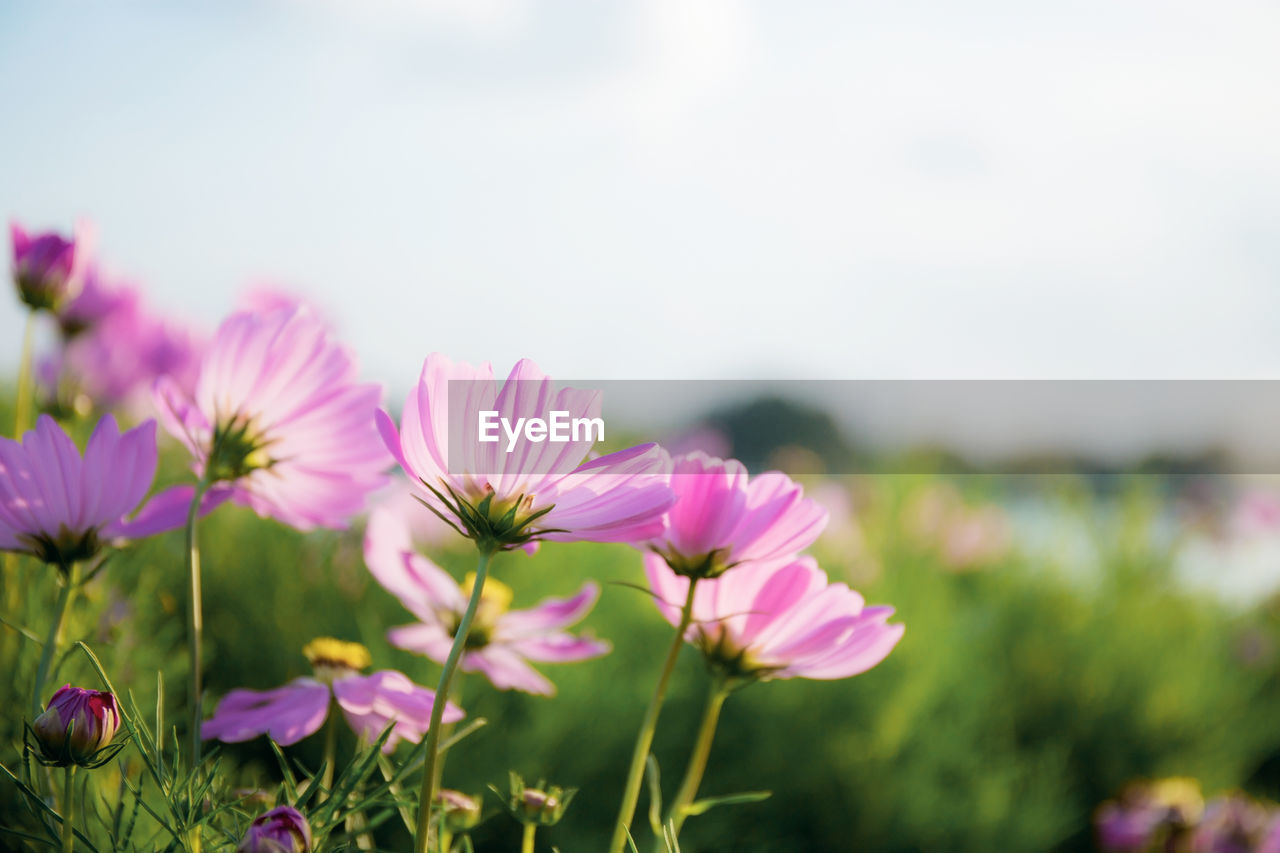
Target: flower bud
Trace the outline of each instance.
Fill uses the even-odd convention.
[[[544,787],[544,783],[540,781],[536,786],[526,786],[518,773],[510,772],[510,793],[506,806],[514,818],[527,825],[552,825],[559,822],[573,797],[578,789],[565,789],[559,786]],[[495,792],[500,794],[495,787]]]
[[[296,809],[290,806],[280,806],[261,815],[255,819],[236,849],[236,853],[308,853],[311,849],[311,832],[305,817]]]
[[[441,810],[442,826],[448,831],[454,833],[465,832],[475,827],[482,820],[482,803],[479,797],[472,797],[455,790],[445,789],[438,792],[435,799]]]
[[[74,239],[68,240],[53,231],[29,236],[18,224],[11,224],[11,233],[13,248],[13,276],[22,300],[33,309],[56,310],[67,298],[76,295],[71,292],[76,245]]]
[[[37,717],[31,728],[38,742],[44,762],[56,766],[99,766],[103,761],[98,754],[109,746],[119,727],[121,720],[116,698],[110,692],[90,690],[66,685],[54,693],[44,712]]]

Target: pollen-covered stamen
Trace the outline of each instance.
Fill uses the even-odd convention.
[[[302,650],[304,655],[312,665],[316,679],[330,684],[338,678],[355,674],[369,666],[372,661],[370,653],[366,647],[358,643],[344,641],[329,637],[322,637],[311,640]]]

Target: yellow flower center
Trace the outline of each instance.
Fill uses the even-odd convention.
[[[329,637],[315,638],[303,648],[303,653],[313,667],[316,675],[321,681],[331,682],[334,678],[355,673],[369,666],[372,661],[371,656],[366,647],[358,643],[344,641]]]

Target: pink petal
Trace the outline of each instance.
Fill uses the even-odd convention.
[[[212,718],[205,721],[201,731],[202,738],[222,740],[226,742],[241,742],[265,733],[280,745],[290,745],[314,733],[323,724],[328,711],[330,691],[327,686],[311,679],[299,678],[282,687],[267,691],[233,690],[220,702]]]
[[[556,633],[543,636],[526,638],[503,643],[508,647],[521,656],[529,660],[554,663],[580,661],[604,655],[611,651],[611,644],[606,641],[563,633]]]
[[[501,615],[496,632],[504,639],[516,639],[529,635],[569,626],[579,621],[589,613],[599,596],[599,587],[596,583],[589,581],[582,586],[577,594],[570,598],[547,598],[534,607],[526,610],[513,610]]]
[[[333,686],[334,694],[346,718],[354,731],[366,741],[374,741],[393,720],[396,725],[384,746],[384,752],[390,752],[401,738],[417,743],[427,731],[435,698],[435,692],[415,684],[400,672],[384,670],[366,676],[356,675],[336,680]],[[464,715],[461,709],[449,702],[443,714],[443,722],[450,723],[462,719]]]
[[[477,651],[469,653],[463,657],[463,670],[469,672],[479,672],[485,675],[497,689],[515,689],[537,695],[551,696],[555,694],[555,688],[553,684],[530,666],[522,657],[512,650],[501,646],[489,645]]]

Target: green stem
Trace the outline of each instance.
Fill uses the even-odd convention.
[[[647,760],[666,691],[684,640],[684,635],[692,620],[692,612],[697,578],[691,578],[678,626],[653,695],[645,714],[636,742],[615,829],[608,850],[612,853],[621,853],[626,843],[627,832],[634,816]]]
[[[321,785],[325,792],[325,799],[332,787],[336,755],[337,719],[341,712],[336,705],[336,700],[331,698],[326,729],[323,758],[324,767]]]
[[[200,763],[202,743],[201,734],[202,716],[202,652],[203,616],[201,570],[197,531],[200,504],[209,484],[207,477],[203,477],[196,487],[188,513],[186,528],[187,562],[191,588],[189,604],[190,688],[191,715],[190,736],[191,766],[194,771]]]
[[[69,567],[61,567],[59,574],[62,585],[55,607],[53,621],[42,649],[35,678],[32,697],[33,719],[43,711],[42,699],[45,682],[48,677],[53,658],[60,643],[64,619],[75,588],[75,574],[76,564]]]
[[[684,778],[668,812],[668,822],[673,824],[673,833],[677,838],[686,816],[684,809],[692,803],[700,785],[706,768],[722,707],[731,692],[723,679],[717,679],[712,687]]]
[[[441,828],[440,833],[440,848],[441,853],[451,853],[453,841],[453,833],[446,829]]]
[[[448,751],[438,754],[435,767],[435,777],[433,781],[434,788],[437,792],[442,789],[443,772],[448,756]],[[462,705],[459,700],[462,688],[463,678],[462,674],[455,674],[453,685],[448,699],[458,705]],[[444,723],[441,728],[440,739],[445,742],[451,737],[456,727],[456,723]]]
[[[481,597],[490,561],[495,551],[493,547],[481,546],[472,592],[466,609],[455,633],[454,639],[436,690],[426,740],[423,775],[415,844],[415,853],[428,853],[432,808],[436,791],[436,766],[438,758],[442,718],[455,674]]]
[[[535,845],[534,846],[537,824],[529,823],[524,825],[522,841],[521,853],[534,853]]]
[[[15,439],[21,439],[23,432],[27,429],[33,395],[33,368],[34,329],[36,322],[37,312],[33,310],[28,312],[24,328],[23,342],[21,352],[15,406]]]
[[[77,765],[71,764],[64,769],[64,801],[62,805],[62,847],[63,853],[72,853],[74,846],[74,804],[73,775]]]

